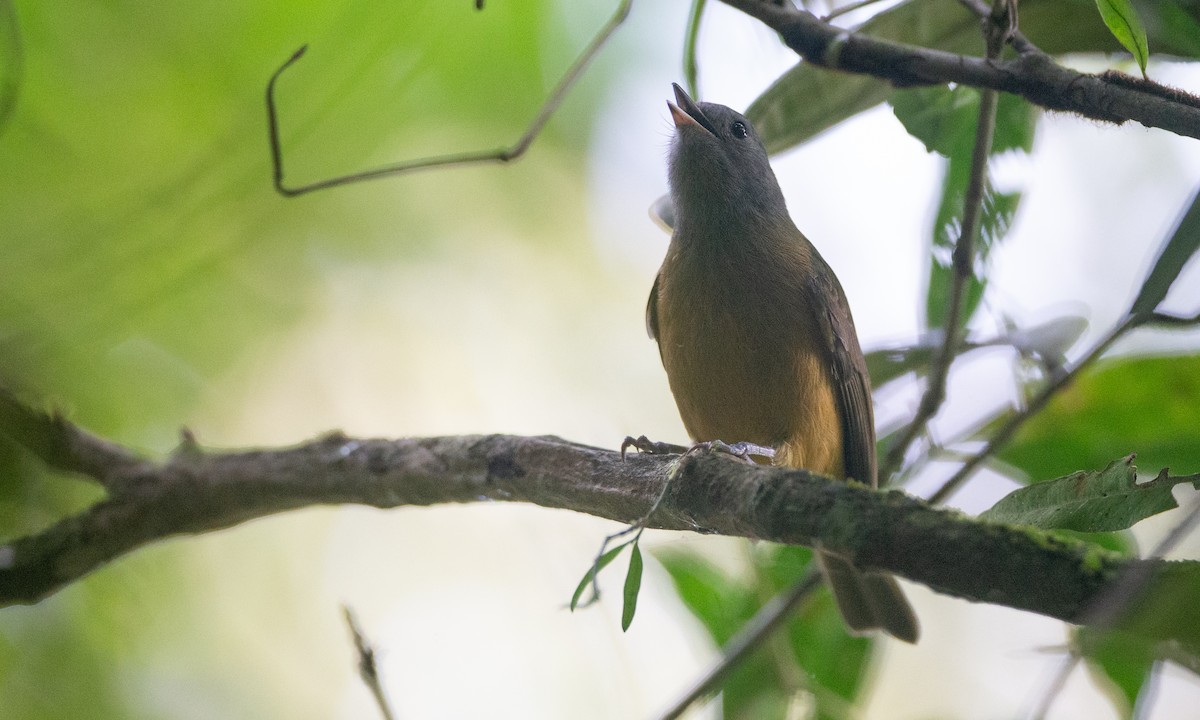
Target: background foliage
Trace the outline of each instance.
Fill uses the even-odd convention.
[[[246,445],[290,442],[328,429],[387,435],[488,431],[553,433],[610,446],[626,433],[683,437],[653,347],[641,335],[641,307],[665,240],[642,215],[665,186],[660,167],[669,129],[661,103],[680,71],[686,9],[645,1],[566,102],[526,159],[502,168],[457,169],[285,200],[270,189],[262,95],[267,76],[302,42],[311,50],[280,84],[288,176],[297,183],[408,157],[503,145],[519,135],[539,101],[612,9],[542,1],[470,3],[51,3],[0,1],[0,379],[95,431],[155,453],[168,452],[185,423],[207,444]],[[453,688],[472,686],[493,715],[631,717],[663,707],[760,604],[802,572],[808,551],[664,536],[647,571],[637,622],[623,637],[610,603],[593,615],[557,612],[606,526],[576,518],[483,507],[394,513],[315,510],[139,552],[37,606],[0,612],[0,693],[6,718],[360,717],[373,711],[357,684],[336,604],[349,601],[377,631],[400,716],[451,717],[481,711]],[[868,349],[891,345],[895,381],[879,390],[885,431],[909,410],[944,298],[978,94],[970,88],[906,90],[798,64],[768,31],[714,3],[702,18],[700,79],[705,98],[746,107],[774,152],[804,146],[779,163],[794,213],[844,279]],[[970,296],[972,338],[1010,337],[1045,320],[1089,318],[1091,330],[1053,348],[1074,360],[1132,299],[1200,173],[1196,151],[1149,136],[1138,174],[1106,179],[1068,138],[1079,126],[1007,98],[1002,103],[984,244]],[[916,591],[928,639],[916,650],[846,636],[822,593],[734,678],[720,705],[731,717],[777,717],[804,705],[821,717],[868,715],[974,717],[987,684],[1007,709],[1036,691],[1046,665],[1008,675],[996,645],[972,635],[955,645],[956,623],[985,633],[990,610],[966,610]],[[1195,332],[1135,334],[1029,423],[962,504],[980,510],[1017,483],[1095,469],[1135,450],[1144,470],[1200,471],[1195,432],[1200,395]],[[1046,369],[1010,350],[991,349],[958,367],[936,439],[953,449],[969,446],[1046,380]],[[99,497],[93,486],[53,476],[0,439],[0,537],[26,534]],[[1021,28],[1046,49],[1086,65],[1132,67],[1109,31],[1091,0],[1025,0]],[[871,34],[963,52],[982,52],[978,23],[951,0],[911,0],[862,18]],[[1151,73],[1198,79],[1180,64],[1200,54],[1194,6],[1172,1],[1134,4],[1147,31]],[[1062,717],[1131,714],[1155,660],[1097,641],[1096,682],[1117,689],[1112,703],[1078,687]],[[1076,248],[1038,203],[1092,209],[1061,221],[1085,229],[1116,196],[1136,236],[1105,228]],[[1065,149],[1079,184],[1055,187],[1018,168]],[[1194,709],[1195,679],[1176,679],[1155,703],[1164,718]],[[913,686],[956,674],[974,679],[943,694],[968,698],[959,706],[914,696]],[[1166,299],[1181,312],[1197,311],[1194,262]],[[1011,633],[1023,649],[1065,638],[1057,624]],[[811,187],[823,185],[864,205],[833,205],[824,217]],[[907,325],[871,320],[881,306],[903,307]],[[1130,143],[1154,133],[1127,127],[1101,136]],[[872,213],[894,231],[871,235],[856,229]],[[1145,547],[1163,530],[1151,520],[1135,530]],[[938,476],[937,462],[913,474],[916,489]],[[1086,293],[1082,307],[1054,305],[1064,292]],[[888,195],[903,196],[908,215],[891,214]],[[892,157],[919,157],[923,165],[885,165]],[[1094,538],[1132,550],[1127,537]]]

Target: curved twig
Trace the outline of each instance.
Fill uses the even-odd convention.
[[[360,628],[354,614],[349,606],[343,604],[342,609],[344,618],[352,637],[358,662],[357,666],[360,678],[371,694],[379,710],[383,720],[394,720],[395,716],[388,701],[381,682],[378,667],[376,652]]]
[[[284,170],[275,94],[275,88],[281,75],[305,54],[307,45],[301,47],[271,75],[266,88],[268,135],[272,160],[274,186],[279,193],[289,198],[321,190],[430,168],[491,162],[509,162],[523,155],[545,126],[572,86],[628,15],[633,0],[622,0],[615,13],[562,77],[523,134],[512,146],[497,149],[444,155],[407,161],[293,187],[284,184]]]

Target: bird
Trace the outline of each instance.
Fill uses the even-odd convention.
[[[673,84],[675,101],[667,103],[674,127],[667,164],[674,225],[668,250],[652,286],[646,312],[647,332],[657,343],[673,396],[688,434],[697,443],[729,442],[772,449],[774,464],[877,487],[877,458],[870,380],[846,296],[833,271],[793,221],[763,144],[749,120],[725,105],[693,101],[678,84]],[[883,573],[860,571],[845,558],[819,549],[815,554],[849,630],[858,635],[877,629],[914,644],[919,636],[918,620],[894,577]]]

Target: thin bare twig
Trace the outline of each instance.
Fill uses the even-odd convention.
[[[725,645],[722,657],[711,669],[668,710],[660,716],[660,720],[676,720],[695,702],[717,690],[733,670],[781,626],[794,609],[820,585],[821,577],[810,568],[804,577],[790,588],[769,600]]]
[[[285,186],[282,152],[275,95],[275,87],[280,76],[306,53],[307,45],[301,47],[273,73],[267,84],[266,95],[268,134],[273,166],[273,179],[276,190],[284,196],[293,197],[316,191],[430,168],[491,162],[506,163],[522,156],[543,129],[570,89],[628,15],[633,0],[622,0],[614,14],[567,71],[546,100],[524,133],[513,145],[499,149],[451,154],[412,160],[293,187]]]
[[[394,720],[395,716],[392,711],[388,702],[382,686],[378,671],[375,651],[366,639],[356,621],[354,614],[348,606],[343,604],[342,608],[345,621],[352,635],[358,659],[358,666],[359,676],[370,691],[379,709],[384,720]]]
[[[1044,720],[1053,704],[1064,688],[1071,674],[1078,665],[1080,658],[1079,654],[1073,653],[1066,657],[1038,702],[1031,711],[1029,716],[1030,720]]]

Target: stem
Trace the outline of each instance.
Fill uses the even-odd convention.
[[[683,63],[685,80],[689,94],[694,98],[699,99],[700,95],[698,89],[698,66],[696,57],[698,36],[702,17],[706,4],[706,0],[694,0],[689,15],[685,38]]]
[[[268,136],[272,160],[274,186],[279,193],[287,197],[293,197],[320,190],[437,167],[456,166],[489,162],[509,162],[522,156],[543,129],[566,95],[590,63],[628,16],[633,0],[622,0],[617,10],[564,75],[539,110],[521,137],[511,146],[499,149],[452,154],[412,160],[293,187],[286,186],[284,182],[283,160],[275,96],[275,87],[281,74],[303,56],[308,46],[303,46],[272,74],[266,89],[266,101],[268,121]]]
[[[964,200],[962,228],[952,256],[954,272],[945,324],[943,343],[932,364],[926,388],[914,417],[889,450],[880,477],[885,480],[901,467],[905,455],[912,444],[943,404],[950,367],[961,345],[960,325],[966,324],[962,315],[967,282],[974,272],[975,245],[979,232],[987,173],[987,161],[993,144],[998,98],[995,90],[982,90],[981,94],[976,138],[973,149],[971,169]]]

